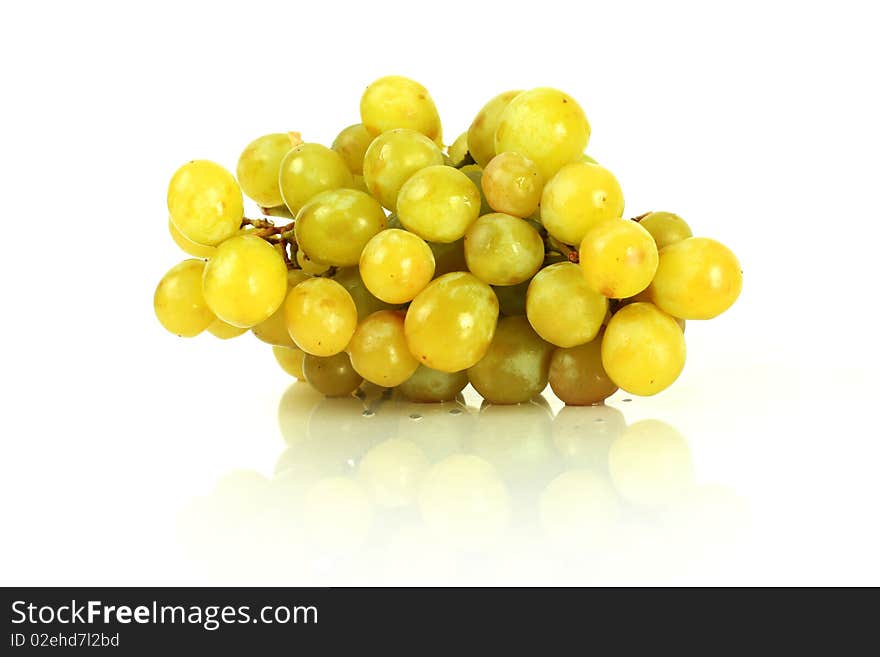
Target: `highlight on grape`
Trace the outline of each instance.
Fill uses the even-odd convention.
[[[566,405],[598,404],[619,389],[635,395],[653,395],[673,384],[685,365],[684,321],[715,318],[734,304],[743,286],[740,264],[729,248],[710,238],[694,236],[687,222],[672,212],[649,212],[625,219],[623,191],[614,174],[585,153],[592,129],[581,106],[569,94],[550,88],[508,91],[491,98],[477,113],[471,125],[444,150],[439,112],[426,87],[403,76],[386,76],[368,86],[360,101],[360,123],[343,128],[330,147],[304,140],[299,132],[278,132],[257,137],[241,152],[234,175],[215,162],[193,159],[174,172],[168,188],[169,231],[174,242],[191,257],[172,267],[160,281],[154,296],[155,314],[167,331],[186,338],[207,332],[224,341],[250,332],[270,346],[281,369],[329,396],[351,395],[367,381],[419,402],[452,401],[469,382],[491,404],[525,402],[549,386]],[[244,196],[257,203],[262,216],[245,217]]]

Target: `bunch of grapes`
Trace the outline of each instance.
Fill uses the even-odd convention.
[[[716,240],[693,236],[689,225],[675,213],[652,212],[626,220],[622,190],[614,175],[585,153],[591,127],[580,105],[564,92],[549,88],[505,92],[491,99],[444,153],[440,120],[434,101],[422,84],[392,75],[371,83],[360,100],[361,123],[344,128],[330,147],[302,141],[299,133],[268,134],[251,142],[240,155],[235,176],[218,164],[200,159],[185,164],[173,175],[168,189],[169,229],[176,244],[193,257],[173,267],[160,281],[154,297],[155,312],[166,330],[188,338],[206,331],[224,340],[249,332],[270,345],[282,368],[329,396],[349,395],[367,381],[421,402],[451,400],[469,383],[491,403],[509,404],[527,401],[549,385],[566,404],[598,404],[619,388],[636,395],[654,395],[676,381],[685,364],[684,320],[714,318],[732,305],[741,291],[742,274],[735,254]],[[264,218],[245,218],[243,192],[261,208]]]

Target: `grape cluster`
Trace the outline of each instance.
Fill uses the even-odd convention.
[[[623,193],[615,176],[585,153],[591,126],[575,98],[552,88],[505,92],[491,99],[444,153],[440,117],[428,90],[414,80],[390,75],[369,84],[360,101],[361,123],[344,128],[329,147],[303,141],[299,133],[273,133],[254,140],[240,155],[235,175],[213,162],[195,159],[175,172],[168,188],[169,229],[175,242],[193,258],[176,265],[161,279],[154,297],[155,312],[165,329],[189,338],[206,330],[224,340],[249,331],[272,346],[280,366],[328,396],[348,395],[367,381],[421,402],[452,400],[469,382],[489,402],[507,404],[525,402],[549,385],[566,404],[598,404],[619,388],[636,395],[656,395],[679,377],[685,363],[684,320],[714,318],[735,303],[743,282],[736,255],[716,240],[693,236],[689,225],[676,214],[655,211],[625,220]],[[256,202],[266,217],[245,218],[243,194]]]

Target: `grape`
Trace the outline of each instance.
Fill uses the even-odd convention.
[[[519,217],[527,217],[537,211],[545,181],[534,162],[519,153],[504,152],[495,156],[484,169],[481,181],[482,189],[489,204],[495,211]]]
[[[214,246],[236,233],[240,227],[243,216],[243,199],[241,189],[232,174],[216,163],[205,160],[194,160],[180,167],[173,176],[169,184],[167,199],[169,214],[176,228],[188,239],[199,244]]]
[[[360,101],[360,113],[363,124],[372,135],[376,136],[391,130],[401,128],[414,130],[433,140],[441,138],[441,125],[439,116],[433,100],[425,87],[413,80],[400,76],[387,76],[377,80],[368,86]]]
[[[283,302],[276,311],[267,319],[253,327],[252,331],[259,340],[275,346],[291,348],[296,347],[288,331],[285,314],[285,306]],[[302,270],[289,270],[288,275],[288,290],[303,282],[311,277]]]
[[[454,372],[444,372],[432,369],[423,365],[419,365],[415,372],[405,381],[397,386],[398,391],[411,401],[418,402],[434,402],[453,401],[469,382],[466,371]]]
[[[333,278],[347,290],[355,303],[358,314],[358,321],[362,320],[369,315],[377,311],[391,309],[393,306],[376,298],[366,287],[360,275],[358,267],[346,267],[338,270]]]
[[[204,259],[209,258],[215,253],[216,247],[196,243],[184,236],[176,227],[169,217],[168,225],[171,236],[174,242],[186,253],[197,258]]]
[[[335,151],[316,143],[303,143],[289,151],[281,162],[279,177],[279,185],[284,202],[292,214],[296,215],[305,204],[320,192],[341,188],[349,188],[353,186],[352,175],[342,157]]]
[[[493,289],[499,302],[500,314],[508,317],[526,314],[526,294],[531,278],[516,285],[504,286],[494,286]]]
[[[480,207],[479,216],[493,212],[492,208],[489,205],[482,187],[482,183],[483,169],[476,165],[466,165],[460,169],[474,184],[480,195]]]
[[[303,356],[302,367],[303,374],[307,382],[324,395],[331,397],[337,397],[349,395],[354,392],[363,381],[362,377],[352,367],[349,355],[343,351],[328,357],[322,357],[307,353]]]
[[[443,154],[436,144],[422,134],[413,130],[399,129],[384,133],[372,141],[365,155],[363,166],[365,182],[371,194],[386,208],[395,213],[398,193],[403,184],[417,171],[427,166],[444,164]]]
[[[374,296],[383,301],[394,304],[404,303],[414,298],[432,279],[435,266],[433,255],[429,246],[418,235],[399,229],[388,229],[379,233],[370,240],[364,248],[360,258],[360,273],[366,287]]]
[[[409,351],[404,332],[404,313],[391,310],[382,310],[371,314],[359,324],[347,348],[353,368],[366,380],[384,387],[394,387],[405,381],[414,373],[418,366],[418,362]]]
[[[427,242],[433,254],[435,262],[434,278],[455,271],[467,271],[467,266],[464,251],[464,240],[460,239],[450,243],[441,243]]]
[[[240,336],[248,330],[247,328],[237,327],[229,324],[220,319],[215,317],[213,321],[207,326],[207,331],[219,339],[225,340]]]
[[[672,315],[684,319],[708,319],[718,316],[734,304],[742,289],[742,273],[738,259],[725,245],[708,238],[691,237],[663,248],[660,254],[657,271],[649,290],[650,297],[659,308]]]
[[[381,205],[366,193],[351,189],[327,190],[314,196],[298,213],[294,226],[296,240],[299,248],[311,259],[334,266],[344,267],[358,264],[360,255],[366,243],[386,226],[386,217]]]
[[[513,285],[529,279],[539,270],[544,259],[544,243],[537,231],[523,219],[500,213],[494,213],[480,217],[468,229],[465,235],[464,248],[468,268],[483,281],[493,285]]]
[[[424,451],[413,441],[402,438],[391,438],[380,443],[369,450],[358,464],[358,478],[364,485],[377,505],[386,508],[401,508],[415,504],[420,484],[430,465],[428,458]]]
[[[509,102],[501,114],[495,134],[495,153],[502,153],[508,151],[520,153],[534,162],[544,177],[549,180],[561,167],[580,158],[590,138],[590,125],[582,109],[574,99],[561,91],[549,88],[537,88],[521,93]]]
[[[580,158],[576,161],[590,163],[594,164],[598,164],[598,163],[594,158],[589,155],[585,153],[580,156]]]
[[[457,169],[442,164],[423,168],[413,174],[401,187],[397,199],[397,215],[404,227],[426,240],[441,243],[447,243],[459,240],[478,215],[480,207],[480,194],[471,180]]]
[[[568,405],[589,405],[600,404],[619,389],[605,372],[601,356],[602,334],[590,342],[570,348],[560,348],[555,350],[550,361],[549,382],[554,394]]]
[[[658,250],[693,236],[689,226],[682,218],[675,214],[667,212],[652,212],[640,220],[639,224],[650,233],[655,241]]]
[[[289,333],[298,347],[309,354],[326,357],[335,355],[344,350],[354,333],[357,323],[357,310],[351,296],[341,284],[328,278],[312,278],[295,286],[288,294],[284,305],[286,322]]]
[[[673,318],[649,303],[638,302],[623,307],[616,312],[608,324],[601,345],[602,364],[609,378],[622,389],[633,394],[647,396],[654,395],[672,384],[681,372],[685,364],[686,350],[684,338],[680,328]]]
[[[281,256],[272,245],[257,236],[241,234],[224,241],[206,265],[203,280],[204,295],[208,305],[217,317],[232,325],[240,327],[252,327],[269,318],[281,306],[287,291],[287,269]]]
[[[586,163],[575,163],[563,167],[544,187],[541,202],[541,221],[551,235],[565,244],[578,245],[590,229],[606,220],[621,218],[624,208],[624,200],[620,186],[611,172],[598,165]]]
[[[297,250],[296,255],[296,260],[301,270],[311,276],[318,276],[326,273],[329,269],[331,265],[310,259],[305,251]]]
[[[595,338],[601,327],[608,308],[608,300],[588,286],[578,265],[568,262],[562,262],[546,267],[536,274],[528,288],[526,303],[527,316],[532,326],[543,339],[559,347],[572,347],[589,342]]]
[[[467,132],[460,134],[448,148],[448,155],[451,166],[458,167],[465,159],[468,154]]]
[[[503,92],[491,99],[479,112],[470,126],[467,139],[468,145],[468,150],[476,163],[484,168],[496,154],[495,145],[495,135],[500,116],[512,99],[519,95],[523,91],[517,90]]]
[[[369,188],[367,186],[363,175],[353,174],[353,183],[351,188],[364,193],[370,194]]]
[[[339,153],[342,157],[352,174],[363,176],[363,162],[366,151],[374,137],[363,124],[354,124],[342,130],[333,142],[332,149]]]
[[[482,359],[468,370],[469,381],[484,399],[495,404],[513,404],[525,402],[541,392],[547,385],[550,360],[553,347],[539,337],[525,316],[506,317],[499,321],[490,347]]]
[[[154,296],[154,312],[165,329],[182,337],[194,337],[206,329],[215,318],[204,297],[202,287],[202,277],[205,267],[205,262],[201,260],[187,259],[175,266],[164,275],[157,287]]]
[[[291,149],[303,142],[297,133],[274,133],[262,136],[251,142],[240,155],[237,166],[237,177],[242,190],[246,195],[262,207],[269,208],[284,205],[279,184],[279,174],[282,160]]]
[[[421,364],[446,372],[457,372],[468,368],[477,363],[485,354],[493,338],[498,314],[498,302],[491,288],[471,274],[463,272],[452,272],[434,280],[413,299],[405,319],[405,333],[410,350]]]
[[[300,380],[304,380],[303,368],[303,364],[305,353],[299,349],[294,347],[274,346],[272,348],[275,359],[284,371]]]
[[[657,247],[650,233],[636,222],[622,219],[603,221],[587,233],[580,246],[579,257],[584,277],[591,288],[609,298],[623,298],[630,297],[646,289],[657,271],[658,261]]]

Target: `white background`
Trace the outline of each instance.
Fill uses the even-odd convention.
[[[3,584],[378,583],[443,581],[509,583],[635,583],[880,584],[878,565],[877,295],[880,150],[876,18],[868,2],[608,3],[386,2],[365,3],[149,3],[5,3],[0,11],[2,82],[0,177],[3,186],[2,293],[2,455],[0,459],[0,580]],[[715,321],[688,323],[689,362],[677,385],[654,399],[612,400],[629,422],[656,417],[685,436],[698,483],[721,487],[729,514],[710,510],[671,539],[662,522],[629,522],[613,549],[576,549],[567,571],[552,570],[553,551],[527,532],[507,531],[491,550],[441,555],[449,569],[414,567],[391,576],[350,542],[348,552],[293,551],[274,562],[251,531],[231,549],[228,536],[198,530],[198,503],[228,471],[250,469],[268,476],[285,443],[276,418],[279,400],[289,384],[266,346],[247,336],[225,344],[206,336],[187,341],[164,333],[152,314],[152,293],[160,276],[181,257],[166,233],[165,186],[177,165],[194,158],[214,159],[232,169],[244,144],[263,133],[298,129],[307,140],[329,143],[342,127],[358,121],[358,98],[369,81],[393,72],[426,84],[440,109],[448,142],[465,129],[486,99],[508,88],[559,86],[579,100],[593,125],[589,152],[618,176],[630,215],[658,209],[679,212],[698,233],[722,240],[740,256],[745,286],[737,306]],[[401,563],[438,544],[424,536],[408,551],[398,539]]]

